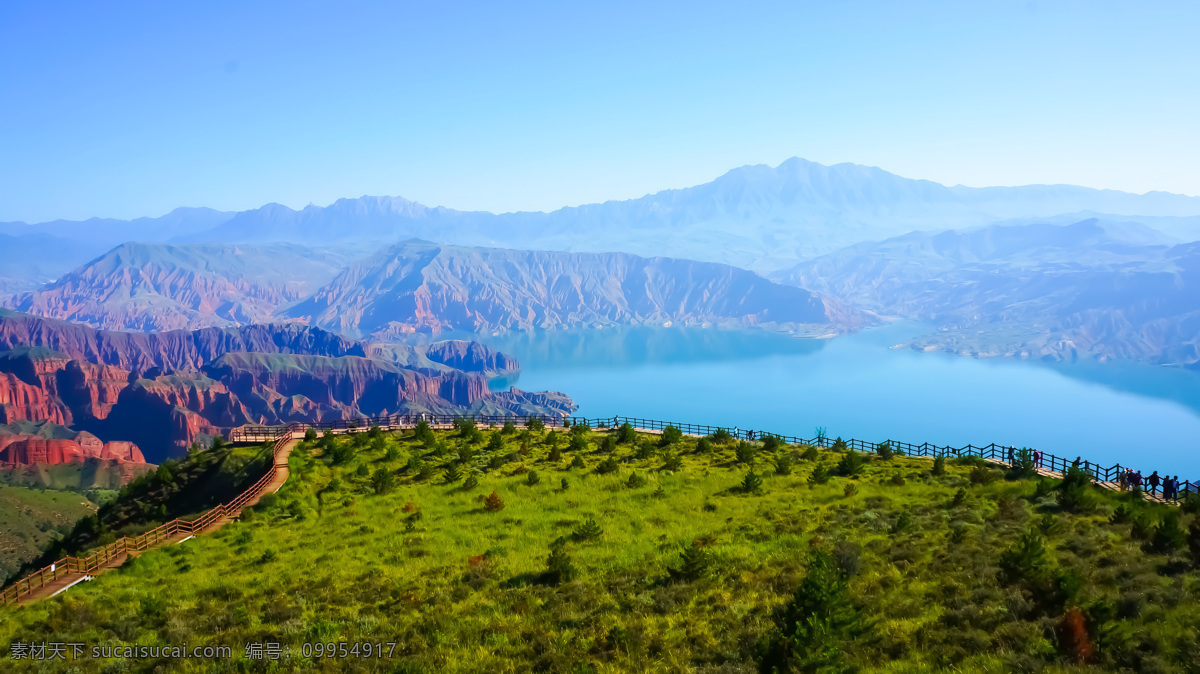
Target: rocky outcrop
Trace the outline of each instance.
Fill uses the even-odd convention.
[[[86,459],[101,459],[122,463],[126,462],[142,464],[146,463],[140,449],[131,442],[116,442],[102,443],[95,436],[88,433],[81,433],[75,440],[16,435],[0,436],[0,463],[6,467],[48,465],[82,462]]]
[[[428,345],[425,349],[425,356],[431,360],[463,371],[497,373],[519,371],[519,362],[515,358],[494,350],[477,342],[465,340],[445,340]]]
[[[161,371],[197,369],[226,353],[240,352],[308,354],[335,357],[349,355],[366,356],[363,344],[326,331],[293,324],[253,325],[234,328],[210,328],[193,331],[172,331],[152,334],[102,331],[81,325],[0,310],[0,350],[28,347],[42,347],[58,352],[70,359],[113,366],[138,373],[151,373],[156,368]]]
[[[12,373],[0,373],[0,423],[12,423],[24,420],[44,420],[65,425],[69,422],[62,406],[55,401],[50,393],[39,386],[27,383]]]

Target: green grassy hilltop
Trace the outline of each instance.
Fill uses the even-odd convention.
[[[365,433],[305,441],[291,455],[292,476],[281,491],[220,532],[148,553],[60,598],[1,614],[0,643],[61,641],[101,645],[226,645],[235,657],[225,660],[137,660],[121,666],[136,671],[411,671],[415,672],[822,671],[1200,671],[1199,528],[1196,514],[1097,489],[1075,479],[1040,479],[970,461],[906,459],[884,447],[871,455],[727,439],[645,435],[624,430],[477,429],[465,423],[454,432]],[[389,657],[325,658],[303,643],[383,643]],[[84,659],[63,663],[5,661],[12,670],[122,671],[114,661]],[[282,664],[242,659],[246,642],[280,643],[290,656]]]
[[[110,498],[116,492],[97,490],[84,494],[76,492],[39,489],[0,485],[0,583],[15,576],[23,565],[38,557],[51,543],[68,534],[79,520],[89,516],[98,508],[97,502]]]

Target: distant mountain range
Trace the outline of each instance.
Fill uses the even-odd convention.
[[[651,257],[660,255],[730,264],[759,271],[775,271],[858,242],[881,239],[913,231],[977,227],[1012,218],[1041,218],[1077,212],[1183,218],[1200,215],[1200,198],[1152,191],[1142,195],[1064,185],[972,188],[904,178],[876,168],[847,164],[826,166],[794,157],[773,168],[765,165],[739,167],[704,185],[660,192],[637,199],[565,208],[548,213],[532,212],[497,214],[433,208],[398,197],[367,197],[340,200],[327,207],[310,206],[298,211],[276,204],[237,213],[181,208],[163,217],[121,221],[52,222],[31,226],[16,223],[0,224],[0,233],[14,235],[36,232],[107,247],[129,241],[212,243],[299,243],[312,246],[359,242],[395,242],[413,237],[446,244],[564,251],[627,252]],[[1179,227],[1200,240],[1199,222],[1181,222]]]
[[[41,316],[78,322],[102,329],[148,331],[244,325],[278,320],[309,324],[356,338],[392,339],[418,332],[430,334],[624,325],[704,325],[730,327],[757,326],[807,334],[832,335],[869,324],[870,318],[839,303],[728,265],[616,253],[601,254],[504,250],[405,242],[352,264],[334,254],[289,244],[226,246],[203,244],[124,244],[39,291],[24,293],[5,301],[12,309]]]
[[[979,356],[1012,356],[1066,360],[1082,358],[1135,360],[1174,365],[1200,364],[1200,243],[1172,244],[1172,238],[1138,224],[1091,219],[1068,225],[998,225],[967,232],[913,233],[876,243],[864,243],[804,263],[773,276],[778,280],[821,291],[881,314],[927,321],[939,330],[913,343],[916,347]]]

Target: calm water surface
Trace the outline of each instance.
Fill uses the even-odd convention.
[[[886,439],[956,445],[997,443],[1035,447],[1069,458],[1078,455],[1103,465],[1119,463],[1200,478],[1200,374],[1144,366],[1050,366],[1015,360],[983,360],[890,347],[925,331],[924,327],[904,323],[831,340],[801,340],[778,335],[693,329],[631,329],[533,333],[482,340],[521,359],[523,370],[518,378],[494,382],[494,387],[565,391],[581,406],[578,415],[592,417],[622,415],[743,427],[811,437],[816,426],[826,426],[829,434],[878,441]]]

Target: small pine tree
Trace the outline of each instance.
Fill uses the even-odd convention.
[[[553,463],[557,463],[561,462],[562,458],[562,453],[556,444],[552,446],[548,455],[548,461]]]
[[[484,508],[489,511],[494,512],[500,511],[505,507],[505,503],[503,501],[498,495],[496,491],[493,491],[484,501]]]
[[[745,476],[741,484],[741,490],[743,493],[750,494],[761,491],[763,484],[762,478],[752,471],[750,471]]]
[[[858,492],[857,486],[852,482],[848,482],[844,487],[843,494],[845,498],[850,498],[856,495]]]
[[[1009,476],[1013,479],[1031,479],[1038,476],[1036,464],[1034,460],[1033,454],[1028,448],[1022,448],[1015,456],[1015,465],[1009,469]]]
[[[371,485],[375,493],[379,495],[386,494],[392,491],[396,484],[396,478],[393,472],[383,467],[379,467],[371,477]]]
[[[493,432],[489,437],[488,443],[486,447],[487,451],[492,452],[499,452],[504,450],[504,438],[502,434]]]
[[[506,420],[500,432],[504,435],[510,435],[516,433],[516,428],[511,420]]]
[[[311,443],[315,442],[318,437],[316,430],[310,427],[306,429],[304,436],[304,442]],[[193,443],[193,447],[198,449],[199,447],[198,443]]]
[[[683,465],[681,457],[673,452],[669,452],[664,461],[663,468],[668,471],[677,472],[682,469]]]
[[[774,466],[776,475],[785,476],[792,474],[792,459],[787,453],[780,453],[775,460]]]
[[[906,511],[902,511],[893,525],[891,530],[893,534],[899,533],[905,531],[911,527],[913,523],[913,519],[910,513]]]
[[[755,454],[755,447],[746,441],[740,441],[735,451],[737,462],[748,466],[754,462]]]
[[[719,428],[709,436],[714,443],[721,444],[727,443],[733,439],[729,431],[723,428]]]
[[[835,439],[832,448],[833,451],[842,452],[846,451],[848,448],[847,444],[840,436]]]
[[[551,430],[544,439],[544,443],[548,444],[552,447],[556,447],[561,440],[561,436],[557,431]]]
[[[547,566],[546,579],[553,585],[569,582],[575,578],[576,572],[572,562],[564,547],[566,546],[558,545],[552,547],[549,555],[547,559]]]
[[[1181,526],[1179,514],[1173,510],[1166,513],[1154,532],[1150,545],[1151,550],[1160,554],[1171,554],[1187,545],[1187,534]]]
[[[783,445],[777,436],[769,435],[764,435],[762,438],[762,449],[765,451],[774,453]]]
[[[937,476],[945,475],[946,471],[945,466],[945,456],[939,455],[934,458],[932,471],[932,475]]]
[[[596,472],[600,474],[605,474],[614,472],[618,470],[619,464],[615,456],[610,456],[598,465]]]
[[[636,458],[640,460],[645,460],[654,457],[657,452],[655,445],[651,441],[646,441],[639,444],[635,453]]]
[[[611,435],[606,435],[601,441],[600,446],[600,450],[605,453],[610,454],[615,453],[617,446],[617,438]]]
[[[771,671],[801,671],[808,672],[843,671],[845,656],[853,650],[850,646],[863,630],[860,615],[850,595],[846,573],[840,569],[828,551],[818,550],[810,561],[806,575],[792,600],[782,612],[779,638],[773,643],[765,658],[764,669]]]
[[[673,426],[668,426],[663,429],[659,443],[663,448],[679,442],[682,440],[682,433],[680,429]]]
[[[809,483],[815,485],[822,485],[828,483],[830,479],[830,473],[827,467],[823,464],[818,464],[813,470],[808,480]]]
[[[892,460],[894,457],[894,451],[889,442],[881,442],[876,447],[876,454],[881,460],[888,461]]]
[[[1077,466],[1071,466],[1067,471],[1062,481],[1059,485],[1059,492],[1057,498],[1060,507],[1069,512],[1076,513],[1088,513],[1094,508],[1095,502],[1094,495],[1090,492],[1091,478],[1089,474]]]
[[[430,442],[434,435],[428,423],[423,419],[419,421],[414,430],[414,435],[415,439],[423,444]]]
[[[800,457],[805,461],[811,462],[819,459],[819,451],[817,447],[813,445],[806,445]]]
[[[637,434],[634,428],[630,423],[626,422],[618,428],[617,437],[617,442],[624,444],[631,444],[637,440]]]
[[[572,538],[576,541],[581,542],[597,540],[602,536],[603,530],[594,518],[590,517],[572,533]]]
[[[444,474],[445,484],[453,484],[458,482],[462,477],[461,471],[457,465],[452,462],[447,468]]]
[[[589,441],[587,435],[577,434],[572,434],[568,444],[568,449],[573,452],[586,452],[589,448]],[[558,448],[556,443],[552,448],[552,451]],[[605,437],[608,439],[609,435]]]
[[[655,491],[651,496],[657,499],[662,499],[666,497],[665,491],[661,483],[659,483]]]
[[[570,468],[575,469],[581,469],[586,467],[586,464],[584,460],[580,455],[576,454],[573,458],[570,464]]]
[[[955,494],[951,501],[952,505],[956,507],[962,505],[966,502],[968,494],[964,488],[960,488]]]
[[[474,489],[478,487],[479,481],[478,476],[473,473],[469,474],[463,484],[463,488],[466,492]]]
[[[1195,566],[1200,567],[1200,518],[1194,518],[1189,526],[1187,538],[1187,544]]]
[[[531,417],[525,421],[525,427],[531,431],[539,433],[545,429],[545,421],[540,417]]]
[[[355,475],[359,477],[367,477],[370,473],[369,469],[366,464],[360,463],[355,471]]]
[[[706,437],[697,440],[695,451],[702,454],[706,454],[712,452],[712,442]]]
[[[560,491],[564,492],[569,489],[569,482],[567,478],[562,478],[561,481]]]
[[[861,475],[865,467],[865,461],[861,455],[852,449],[843,456],[836,469],[837,474],[846,477],[851,477]]]
[[[426,464],[422,466],[415,476],[416,481],[425,481],[433,477],[434,473],[434,466]]]
[[[540,482],[540,478],[539,474],[535,471],[530,471],[527,475],[526,481],[527,485],[532,486],[536,485]]]
[[[647,479],[635,472],[632,472],[626,482],[627,488],[634,489],[640,488],[646,485]]]
[[[679,567],[673,570],[672,575],[678,579],[693,582],[709,577],[712,573],[712,561],[710,553],[696,541],[689,546],[683,548]]]
[[[386,448],[384,459],[389,462],[394,462],[400,458],[400,452],[399,448],[394,445],[390,445]]]

